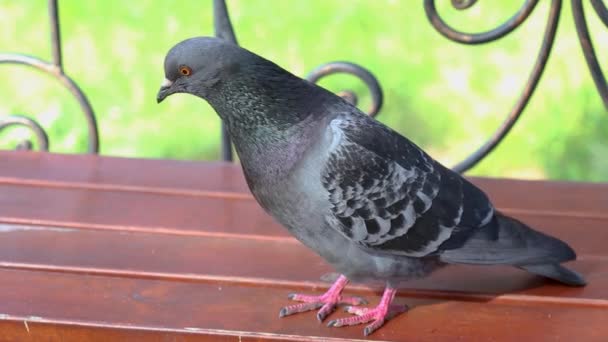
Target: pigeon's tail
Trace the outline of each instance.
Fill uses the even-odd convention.
[[[576,255],[573,249],[563,241],[534,230],[521,222],[497,212],[491,222],[476,231],[458,248],[443,251],[440,257],[442,261],[449,263],[480,264],[490,265],[495,264],[503,264],[512,265],[526,270],[561,282],[568,285],[577,286],[585,285],[585,281],[582,276],[558,264],[576,259]]]
[[[519,267],[530,272],[536,274],[558,281],[570,286],[586,286],[586,280],[578,273],[558,264],[541,264],[539,265],[526,265]]]

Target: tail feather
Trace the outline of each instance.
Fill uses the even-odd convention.
[[[530,272],[536,274],[558,281],[571,286],[586,286],[586,280],[578,273],[558,264],[543,264],[541,265],[526,265],[519,267]]]
[[[576,259],[576,255],[573,249],[564,242],[558,239],[534,230],[521,222],[497,212],[492,221],[485,226],[478,229],[459,247],[449,250],[444,250],[440,256],[441,260],[448,263],[481,264],[485,265],[500,264],[512,265],[546,277],[551,278],[569,285],[579,286],[584,285],[585,281],[582,276],[558,264]]]
[[[442,252],[441,259],[447,262],[478,264],[507,264],[516,266],[534,264],[557,264],[575,259],[576,255],[572,248],[562,241],[532,229],[518,220],[496,213],[495,217],[485,226],[477,229],[460,247]]]

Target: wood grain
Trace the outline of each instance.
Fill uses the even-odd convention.
[[[288,233],[261,209],[256,202],[248,200],[201,196],[183,196],[171,194],[72,188],[54,188],[15,184],[0,184],[0,221],[5,222],[27,224],[58,225],[67,227],[154,232],[172,234],[203,235],[254,235],[258,238],[289,237]],[[533,211],[524,211],[511,214],[532,226],[557,236],[575,244],[576,240],[585,239],[588,232],[602,226],[608,226],[608,218],[595,216],[583,217],[566,215],[557,217],[549,215],[539,214]],[[601,238],[589,242],[598,248],[602,249]],[[607,233],[605,229],[594,233],[604,237]]]
[[[100,158],[88,155],[68,155],[33,152],[0,151],[0,184],[16,183],[40,186],[52,186],[90,188],[129,191],[144,191],[185,195],[217,196],[228,197],[233,196],[252,199],[247,188],[239,166],[220,162],[204,162],[108,157]],[[498,207],[509,212],[517,211],[560,216],[568,215],[591,217],[608,217],[608,184],[594,183],[524,180],[471,177],[471,181],[486,191]]]
[[[114,277],[6,270],[0,270],[3,289],[0,293],[3,310],[11,313],[4,319],[22,322],[8,331],[18,338],[28,334],[23,322],[27,320],[30,332],[37,328],[37,324],[74,324],[84,326],[90,324],[99,327],[130,327],[137,330],[157,329],[169,334],[176,332],[206,335],[259,336],[269,335],[286,339],[300,340],[300,336],[316,337],[319,341],[328,338],[361,339],[361,327],[328,328],[317,322],[313,312],[280,319],[277,313],[289,291],[259,287]],[[461,339],[469,341],[509,341],[536,336],[535,340],[600,341],[604,336],[608,318],[605,308],[548,305],[536,303],[532,305],[493,304],[447,300],[407,300],[413,309],[389,322],[376,334],[370,336],[368,340],[427,341],[451,341]],[[332,317],[344,316],[343,312],[335,312]],[[398,303],[404,302],[403,298],[397,298]],[[8,333],[3,329],[0,335]],[[371,305],[378,303],[373,299]]]
[[[239,166],[219,163],[135,159],[41,153],[0,152],[0,341],[90,341],[126,340],[130,341],[259,340],[323,341],[361,339],[361,327],[332,329],[318,323],[311,312],[279,320],[278,309],[287,304],[286,294],[294,291],[319,293],[329,286],[319,278],[332,270],[324,261],[296,241],[259,208],[247,190]],[[439,271],[430,277],[404,284],[396,300],[414,307],[409,312],[386,324],[371,340],[410,341],[510,341],[519,340],[608,341],[608,184],[599,184],[471,178],[473,182],[490,194],[498,208],[549,234],[555,235],[573,245],[580,259],[568,265],[586,276],[590,284],[583,288],[566,287],[510,267],[452,266]],[[380,287],[374,285],[350,284],[346,292],[364,296],[374,304],[378,300]]]
[[[280,240],[260,240],[245,238],[236,238],[129,233],[119,234],[115,232],[47,227],[0,225],[0,266],[6,268],[109,275],[129,277],[168,279],[204,282],[218,282],[278,287],[301,291],[325,288],[328,284],[320,281],[320,276],[333,271],[322,259],[299,243]],[[564,304],[603,305],[608,309],[608,299],[604,300],[608,281],[608,272],[600,271],[608,268],[608,257],[591,257],[584,255],[580,261],[571,263],[571,267],[581,272],[588,278],[590,285],[584,288],[569,288],[510,267],[451,266],[427,278],[410,282],[404,285],[403,289],[408,296],[426,298],[447,298],[457,292],[461,300],[475,301],[503,294],[500,300],[525,301],[524,295],[545,297],[544,302],[559,302]],[[368,287],[354,284],[349,289],[370,296],[376,296]],[[48,248],[48,241],[53,241],[53,248]],[[376,292],[383,288],[373,285]],[[563,296],[569,300],[560,301]],[[571,299],[581,299],[578,303]]]

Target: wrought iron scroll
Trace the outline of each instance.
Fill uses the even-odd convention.
[[[44,129],[35,121],[25,116],[19,115],[12,115],[5,117],[0,117],[0,131],[5,128],[12,126],[22,126],[27,127],[34,133],[37,138],[38,145],[40,150],[44,151],[48,151],[49,143],[48,137]],[[29,140],[25,140],[18,143],[15,149],[18,150],[32,150],[33,146],[32,142]]]
[[[48,0],[51,37],[52,61],[46,61],[36,57],[14,53],[0,54],[0,64],[18,64],[28,66],[50,75],[59,81],[77,100],[87,122],[88,130],[88,153],[96,153],[100,150],[97,123],[93,110],[86,96],[79,87],[64,71],[62,57],[60,30],[57,0]],[[563,0],[551,0],[543,40],[530,75],[519,98],[503,122],[484,144],[463,161],[454,166],[454,170],[461,172],[467,171],[495,149],[516,123],[529,101],[543,73],[554,42]],[[448,39],[462,44],[473,45],[495,41],[507,35],[522,25],[537,6],[539,0],[526,0],[517,12],[505,22],[493,29],[485,32],[471,33],[458,31],[445,22],[437,12],[434,0],[424,0],[424,6],[427,17],[436,30]],[[576,28],[582,50],[593,80],[606,108],[608,109],[608,85],[600,67],[588,29],[582,0],[571,0],[571,4]],[[373,116],[377,115],[383,103],[382,91],[377,80],[369,71],[358,65],[347,62],[332,62],[320,66],[312,71],[307,77],[308,81],[315,82],[328,75],[336,73],[348,73],[360,78],[368,87],[371,93],[372,105],[367,113]],[[26,126],[36,135],[40,150],[48,150],[49,140],[45,131],[35,120],[22,115],[5,115],[0,118],[0,132],[10,126]],[[213,0],[215,35],[237,44],[236,38],[224,0]],[[608,9],[602,0],[589,0],[591,6],[604,25],[608,28]],[[222,159],[229,161],[233,159],[230,138],[224,125],[222,123]],[[465,10],[475,5],[478,0],[451,0],[452,6],[459,10]],[[356,106],[358,98],[353,91],[343,91],[338,94]],[[32,149],[33,145],[31,141],[18,142],[17,149]]]
[[[63,67],[60,31],[57,0],[48,0],[48,7],[50,22],[52,57],[52,62],[45,61],[39,58],[22,54],[12,53],[0,54],[0,64],[18,64],[28,66],[45,73],[57,79],[77,100],[86,119],[88,128],[88,153],[98,153],[99,149],[99,141],[97,123],[93,110],[87,98],[80,88],[70,77],[65,74]],[[15,126],[24,126],[33,131],[37,138],[40,150],[48,151],[49,145],[48,137],[42,126],[32,119],[21,115],[9,115],[0,117],[0,131],[8,127]],[[32,150],[33,144],[28,140],[17,143],[17,149],[21,149]]]
[[[551,0],[550,6],[542,42],[532,70],[519,98],[508,114],[506,118],[486,142],[469,156],[452,168],[456,171],[462,173],[470,169],[495,149],[510,131],[522,114],[537,86],[544,71],[554,43],[562,6],[562,0]],[[516,13],[506,21],[492,30],[476,33],[463,32],[455,29],[445,22],[438,13],[435,4],[435,0],[424,0],[424,9],[429,20],[436,30],[447,38],[458,43],[470,45],[481,44],[497,40],[509,34],[522,25],[537,6],[539,0],[526,0]],[[383,104],[382,92],[376,78],[367,70],[355,64],[347,62],[333,62],[322,65],[311,72],[307,77],[309,81],[316,82],[321,78],[334,73],[347,73],[357,76],[366,83],[372,94],[372,106],[367,112],[373,116],[377,114]],[[596,58],[587,27],[582,4],[582,0],[571,0],[575,23],[584,55],[599,93],[608,109],[608,87]],[[228,17],[226,6],[224,0],[214,0],[214,9],[216,36],[236,42],[233,29]],[[590,0],[593,8],[604,24],[608,27],[608,10],[601,0]],[[452,6],[459,10],[466,10],[476,4],[478,0],[451,0]],[[351,91],[343,91],[338,94],[355,105],[358,97]],[[227,147],[223,144],[225,152]],[[224,143],[229,140],[224,139]]]
[[[377,78],[368,70],[356,64],[348,62],[342,62],[332,62],[324,64],[311,71],[307,77],[308,82],[316,83],[322,78],[329,75],[339,73],[346,73],[357,77],[363,81],[370,91],[371,95],[372,103],[367,112],[367,114],[373,117],[379,113],[383,103],[383,93]],[[358,101],[357,95],[353,91],[345,90],[337,93],[352,104],[356,106]]]
[[[455,171],[462,173],[470,169],[495,149],[509,132],[521,115],[536,88],[547,63],[555,37],[562,5],[562,0],[551,0],[549,12],[541,46],[531,73],[518,100],[507,116],[505,120],[485,143],[464,160],[453,167]],[[447,24],[437,13],[434,0],[425,0],[424,5],[428,19],[437,31],[450,40],[463,44],[480,44],[497,40],[503,37],[519,27],[523,23],[538,4],[538,0],[526,0],[518,12],[504,23],[494,29],[479,33],[467,33],[456,30]],[[608,88],[596,57],[587,27],[581,0],[571,0],[575,24],[584,55],[599,93],[608,110]],[[608,10],[601,0],[591,0],[592,6],[604,24],[608,27]],[[478,0],[452,0],[452,7],[461,10],[467,9],[475,4]]]

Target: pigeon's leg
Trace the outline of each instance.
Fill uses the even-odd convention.
[[[339,327],[343,326],[363,324],[364,323],[373,322],[364,328],[364,335],[367,336],[382,326],[388,319],[406,311],[407,311],[408,307],[404,305],[391,305],[396,293],[396,289],[387,286],[380,302],[375,308],[369,308],[349,306],[345,308],[347,312],[355,315],[355,316],[329,321],[328,326],[333,327]]]
[[[323,321],[327,316],[333,312],[339,303],[343,303],[351,305],[359,305],[366,304],[365,300],[359,297],[343,297],[341,293],[348,282],[348,279],[343,275],[341,275],[328,290],[325,294],[318,296],[295,294],[290,294],[288,298],[292,300],[303,302],[303,303],[283,307],[280,311],[279,316],[282,317],[297,313],[320,309],[317,314],[318,321]]]

